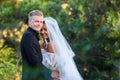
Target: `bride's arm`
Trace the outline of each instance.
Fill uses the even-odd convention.
[[[47,47],[45,47],[45,44],[43,40],[39,40],[39,43],[41,48],[43,59],[42,64],[43,62],[43,65],[52,70],[52,71],[57,69],[56,55],[52,53],[54,53],[54,48],[53,50],[52,46],[50,42],[47,43]]]
[[[51,44],[51,42],[48,42],[46,50],[48,51],[46,52],[54,53],[54,50]]]
[[[54,49],[53,48],[50,41],[49,41],[46,43],[44,43],[44,40],[39,40],[39,44],[41,48],[46,50],[47,52],[54,53]],[[45,47],[45,45],[46,45],[46,46]]]

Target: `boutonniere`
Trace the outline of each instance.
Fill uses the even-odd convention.
[[[42,38],[41,32],[38,32],[38,35],[39,39],[43,39]]]

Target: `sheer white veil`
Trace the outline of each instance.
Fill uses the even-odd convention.
[[[65,60],[67,58],[68,59],[69,58],[73,58],[75,55],[70,46],[62,34],[59,28],[59,26],[57,22],[54,18],[50,17],[45,17],[44,19],[45,23],[49,36],[50,41],[54,50],[55,50],[56,56],[57,54],[60,59],[61,60]]]

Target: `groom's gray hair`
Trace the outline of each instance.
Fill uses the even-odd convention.
[[[35,16],[43,16],[43,12],[39,10],[33,10],[29,12],[28,17],[30,20],[30,17]]]

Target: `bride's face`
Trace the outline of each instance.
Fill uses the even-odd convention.
[[[48,39],[48,32],[46,27],[45,24],[44,24],[41,30],[41,33],[44,39]]]

